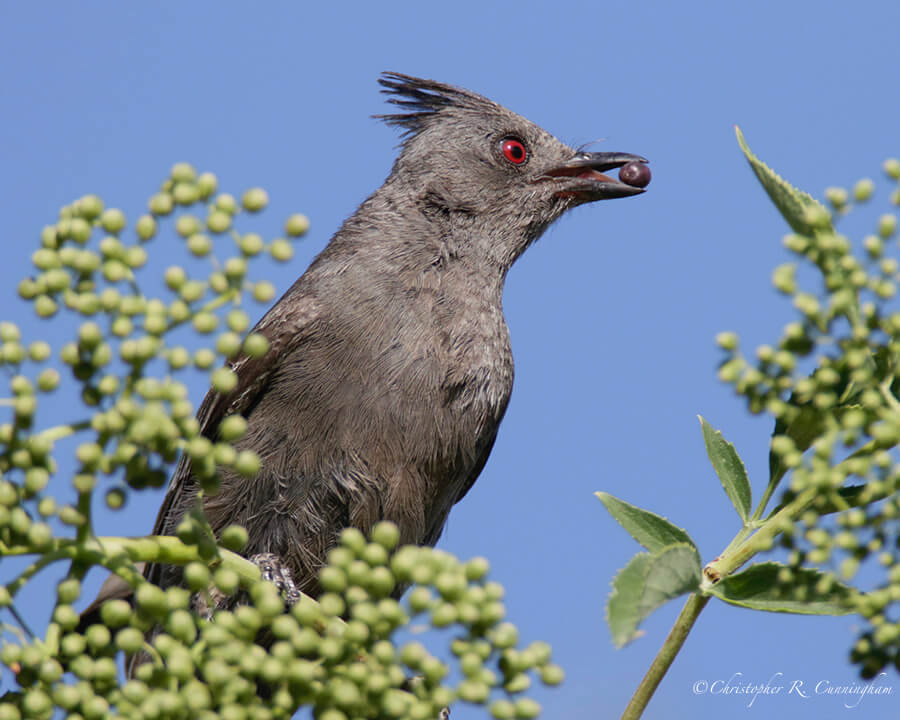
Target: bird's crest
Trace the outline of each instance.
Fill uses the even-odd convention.
[[[383,88],[381,92],[390,96],[387,101],[402,108],[403,112],[387,114],[377,114],[372,117],[382,120],[389,125],[402,127],[404,137],[417,134],[433,118],[442,113],[455,109],[460,109],[472,111],[497,108],[496,104],[482,96],[467,90],[431,80],[418,78],[394,72],[383,72],[378,81]]]

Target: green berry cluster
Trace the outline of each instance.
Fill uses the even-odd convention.
[[[900,455],[900,310],[896,300],[900,271],[900,255],[897,251],[897,209],[900,203],[900,161],[891,159],[884,163],[884,173],[893,184],[889,194],[892,210],[876,218],[873,231],[856,244],[835,229],[840,219],[875,196],[876,184],[870,179],[859,180],[851,190],[828,188],[825,193],[830,208],[810,205],[800,223],[806,229],[784,237],[785,246],[798,260],[777,267],[771,278],[776,289],[791,299],[798,314],[776,342],[758,347],[752,359],[742,354],[735,333],[721,333],[716,341],[726,354],[718,375],[745,398],[752,413],[767,413],[776,420],[770,455],[770,488],[789,477],[781,504],[802,501],[804,510],[782,528],[781,544],[790,550],[790,567],[816,566],[832,570],[844,581],[854,580],[865,562],[879,568],[880,581],[855,598],[855,608],[869,624],[851,654],[864,676],[872,677],[890,662],[900,668],[900,621],[895,610],[900,606]],[[801,278],[816,278],[814,287],[804,287]]]
[[[17,703],[0,703],[0,718],[50,718],[56,709],[73,718],[102,718],[112,713],[129,718],[289,718],[300,706],[309,706],[318,720],[347,720],[351,718],[401,718],[433,720],[442,709],[458,701],[487,706],[495,718],[534,718],[540,706],[525,694],[535,674],[548,686],[562,682],[562,669],[550,662],[550,647],[542,642],[518,648],[518,630],[504,619],[503,587],[487,579],[488,563],[479,557],[464,563],[443,551],[408,546],[397,549],[399,530],[389,522],[376,525],[368,542],[357,529],[346,530],[319,576],[323,592],[317,602],[305,596],[287,611],[274,584],[259,581],[250,586],[246,603],[206,618],[194,612],[195,593],[219,592],[231,596],[240,586],[236,572],[223,568],[212,571],[201,561],[185,566],[187,588],[161,589],[147,582],[137,586],[134,609],[124,600],[111,600],[102,607],[101,622],[75,633],[78,617],[70,605],[80,596],[80,582],[70,577],[59,584],[55,621],[59,629],[58,653],[52,657],[43,643],[6,644],[0,652],[0,661],[16,672],[20,690]],[[453,634],[443,660],[416,641],[399,642],[396,635],[415,618]],[[133,677],[121,684],[117,664],[123,655],[137,661]],[[247,536],[234,527],[227,542],[239,548]],[[412,584],[407,600],[398,603],[395,590]]]
[[[260,213],[268,203],[266,191],[256,188],[243,193],[240,203],[229,193],[217,193],[218,181],[212,173],[198,174],[189,164],[179,162],[148,203],[149,213],[140,216],[129,231],[125,214],[90,194],[61,209],[57,223],[45,227],[32,260],[36,272],[18,285],[19,296],[32,303],[37,316],[48,319],[67,311],[78,319],[72,339],[59,350],[60,364],[54,367],[52,347],[40,340],[25,344],[15,324],[0,324],[0,362],[11,371],[10,393],[11,421],[0,424],[0,496],[36,501],[41,517],[57,516],[64,524],[80,528],[87,520],[88,498],[101,475],[114,479],[106,491],[108,507],[121,508],[128,490],[162,486],[178,453],[183,450],[192,460],[196,472],[210,488],[215,485],[217,466],[230,467],[244,475],[254,475],[259,461],[251,452],[236,452],[231,443],[241,435],[240,418],[228,418],[219,443],[200,436],[185,384],[176,377],[190,367],[211,373],[211,387],[223,393],[235,387],[235,373],[219,364],[243,354],[258,358],[269,349],[265,336],[247,332],[251,321],[242,306],[245,294],[266,304],[274,297],[275,289],[267,280],[251,281],[248,266],[265,251],[280,262],[292,258],[292,246],[285,237],[266,242],[257,233],[239,233],[235,226],[241,213]],[[183,267],[174,264],[165,271],[165,293],[155,297],[144,291],[156,278],[143,279],[150,244],[166,222],[171,222],[190,256],[209,257],[211,268],[194,277]],[[58,439],[77,434],[81,441],[74,450],[79,469],[72,480],[80,502],[58,508],[41,494],[56,468],[51,454]],[[55,391],[67,374],[79,389],[85,415],[44,430],[34,431],[39,395]],[[44,538],[45,529],[31,530],[30,515],[21,510],[10,521],[0,510],[0,538],[6,545],[23,543],[29,530]],[[207,343],[192,350],[171,340],[176,330],[189,324]],[[288,217],[284,234],[291,239],[307,232],[308,220],[299,214]],[[231,255],[221,262],[212,256],[215,238],[218,253]],[[31,364],[44,367],[30,377],[25,370]],[[224,235],[231,235],[230,251],[221,247]]]

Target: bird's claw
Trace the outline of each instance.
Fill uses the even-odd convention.
[[[290,570],[280,557],[271,553],[259,553],[248,558],[251,562],[259,567],[262,579],[273,583],[278,589],[287,606],[291,607],[301,599],[301,593],[294,581]]]

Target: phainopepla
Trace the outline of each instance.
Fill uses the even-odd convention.
[[[513,360],[502,308],[503,282],[513,262],[566,210],[586,202],[641,194],[650,177],[645,158],[625,153],[575,151],[521,116],[471,91],[396,73],[384,73],[379,82],[399,112],[376,116],[403,130],[402,148],[386,181],[345,223],[314,262],[254,328],[270,340],[270,351],[260,359],[242,357],[230,363],[239,383],[230,394],[208,393],[197,415],[204,434],[214,440],[222,419],[236,413],[247,419],[248,431],[236,446],[258,452],[262,469],[253,481],[223,469],[220,490],[202,500],[207,518],[216,534],[229,524],[243,524],[249,536],[246,555],[269,554],[266,561],[285,566],[301,592],[317,595],[317,573],[342,529],[352,525],[365,532],[383,518],[398,525],[402,543],[435,544],[451,507],[467,493],[486,463],[513,386]],[[197,488],[187,457],[181,458],[154,527],[155,534],[171,534],[196,501]],[[180,582],[180,569],[153,564],[147,577],[164,586]],[[619,182],[601,173],[625,166]],[[103,597],[123,594],[109,587]]]

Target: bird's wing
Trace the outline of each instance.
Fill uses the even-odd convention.
[[[221,421],[229,415],[237,414],[248,415],[264,393],[286,352],[302,342],[305,332],[317,315],[314,303],[285,302],[295,286],[262,318],[252,332],[264,335],[269,341],[269,350],[261,357],[241,355],[226,364],[237,376],[237,385],[230,393],[219,393],[210,389],[197,412],[200,434],[212,440],[216,438]],[[170,513],[181,505],[192,491],[191,463],[187,455],[183,454],[171,479],[156,519],[153,534],[165,534],[172,529],[165,526],[171,522]],[[158,573],[158,565],[148,565],[145,575],[152,580]]]
[[[496,429],[485,442],[464,484],[456,498],[454,504],[459,502],[468,492],[474,484],[482,471],[487,461],[495,442],[497,433]]]
[[[197,413],[201,435],[215,440],[219,425],[226,416],[234,414],[244,414],[250,410],[265,387],[273,370],[277,365],[277,353],[271,347],[269,352],[261,358],[240,357],[227,365],[237,374],[238,382],[236,387],[231,393],[223,394],[210,390],[205,397]],[[191,464],[187,455],[183,453],[169,484],[167,492],[159,511],[154,528],[153,534],[163,534],[165,522],[172,507],[177,506],[184,492],[191,484]]]

